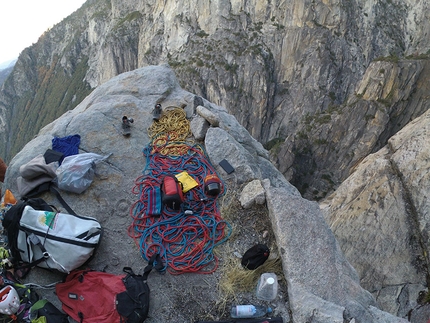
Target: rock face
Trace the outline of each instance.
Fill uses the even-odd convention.
[[[428,112],[410,123],[389,140],[387,145],[379,151],[370,155],[359,164],[352,175],[327,199],[321,205],[326,218],[339,242],[346,257],[357,270],[362,286],[375,294],[382,309],[405,318],[409,309],[404,306],[404,299],[413,306],[418,306],[417,300],[420,291],[426,290],[429,277],[429,257],[428,202],[426,197],[429,184],[428,170],[430,166],[428,141],[430,115]]]
[[[229,110],[254,138],[271,150],[272,160],[285,176],[308,199],[319,200],[329,194],[349,175],[351,168],[369,154],[383,148],[388,139],[411,120],[428,109],[428,45],[427,32],[430,28],[426,17],[429,7],[428,1],[394,0],[388,3],[377,1],[332,1],[294,0],[269,2],[230,0],[214,3],[202,3],[196,0],[154,1],[144,4],[134,0],[88,0],[81,8],[41,36],[37,43],[23,51],[14,69],[0,92],[0,154],[8,162],[41,128],[78,104],[96,87],[118,74],[149,65],[170,63],[183,87]]]
[[[100,247],[92,263],[94,268],[107,268],[112,272],[120,272],[120,267],[125,264],[135,268],[143,268],[144,263],[127,232],[130,207],[137,196],[131,192],[135,179],[145,167],[141,148],[150,142],[147,131],[152,121],[151,113],[154,105],[159,102],[164,106],[183,106],[189,118],[195,118],[197,107],[206,108],[219,123],[219,127],[209,127],[204,137],[204,145],[210,160],[224,180],[230,180],[237,184],[259,181],[263,184],[268,209],[281,258],[288,287],[288,300],[284,305],[289,309],[281,313],[281,305],[275,309],[275,314],[283,317],[285,322],[319,322],[323,323],[344,322],[380,323],[407,322],[406,320],[380,310],[372,294],[362,288],[356,271],[345,258],[317,203],[302,198],[299,193],[269,161],[268,153],[225,108],[212,103],[182,89],[169,66],[152,66],[119,75],[98,87],[79,105],[42,129],[11,161],[7,171],[4,187],[17,192],[16,181],[21,165],[50,148],[52,138],[76,134],[81,136],[80,152],[90,152],[106,155],[112,154],[106,162],[97,166],[99,175],[84,193],[78,194],[63,192],[63,196],[77,213],[94,216],[102,223],[105,233]],[[175,276],[168,274],[161,276],[153,274],[150,284],[154,293],[149,322],[188,322],[197,313],[188,313],[186,307],[172,309],[172,299],[181,298],[195,286],[202,286],[200,275]],[[205,281],[215,284],[198,288],[205,295],[200,301],[205,302],[199,308],[202,313],[206,311],[208,304],[215,302],[217,279],[210,274]],[[118,126],[123,114],[134,119],[130,137],[123,137]],[[224,158],[228,159],[236,170],[229,176],[217,164]],[[53,279],[48,273],[35,271],[31,279],[36,282]],[[55,295],[46,291],[45,297],[53,299]],[[48,195],[46,199],[52,202],[52,197]]]

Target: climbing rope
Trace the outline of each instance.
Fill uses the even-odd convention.
[[[189,123],[183,110],[178,108],[167,112],[147,130],[153,140],[142,150],[146,160],[146,165],[141,176],[136,179],[132,192],[140,197],[129,210],[133,221],[127,232],[136,242],[144,259],[149,260],[154,253],[160,253],[166,268],[171,274],[179,274],[188,272],[203,273],[212,273],[218,268],[218,260],[213,251],[215,247],[226,241],[231,233],[231,227],[228,222],[223,220],[217,207],[217,198],[223,195],[225,191],[225,184],[221,185],[222,189],[218,196],[206,195],[204,191],[204,178],[217,173],[209,161],[204,149],[201,145],[186,142],[190,133]],[[149,194],[154,187],[160,187],[163,177],[168,174],[177,174],[185,170],[199,185],[184,193],[185,200],[180,211],[176,211],[164,206],[160,216],[156,217],[148,215]]]
[[[162,115],[158,122],[153,122],[148,129],[148,134],[151,139],[153,139],[160,134],[164,133],[168,133],[170,136],[170,140],[177,141],[185,141],[190,134],[190,126],[189,122],[186,118],[186,112],[181,108],[172,108]]]
[[[152,141],[153,153],[157,152],[163,155],[172,155],[179,156],[185,154],[187,149],[186,145],[183,144],[191,134],[189,121],[186,118],[186,112],[181,108],[172,108],[160,118],[158,122],[154,122],[148,129],[148,133]]]

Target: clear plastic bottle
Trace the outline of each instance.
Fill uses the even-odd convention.
[[[261,300],[267,301],[271,301],[275,299],[277,295],[278,289],[278,282],[276,274],[272,273],[263,273],[260,278],[257,285],[256,293],[256,297]]]
[[[272,313],[272,308],[261,305],[236,305],[238,306],[233,306],[231,309],[231,313],[230,313],[232,318],[255,318],[262,317],[268,314]]]

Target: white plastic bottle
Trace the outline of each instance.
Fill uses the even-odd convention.
[[[261,300],[267,301],[271,301],[275,299],[277,295],[278,291],[278,282],[276,274],[272,273],[263,273],[260,278],[257,284],[256,295],[257,298]]]
[[[238,306],[233,306],[231,309],[231,313],[230,313],[232,318],[256,318],[265,316],[266,314],[270,314],[273,310],[269,307],[268,307],[261,305],[236,305]]]

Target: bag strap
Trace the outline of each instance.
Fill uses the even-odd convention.
[[[165,268],[162,260],[160,254],[156,253],[157,254],[153,254],[150,259],[147,266],[145,267],[143,276],[145,277],[145,281],[149,273],[154,267],[158,272],[163,273],[165,272]]]
[[[165,271],[164,265],[161,258],[159,254],[158,253],[153,255],[152,255],[149,261],[147,266],[144,269],[144,273],[142,274],[142,278],[145,282],[147,279],[149,274],[152,270],[154,268],[159,272],[161,273]],[[135,275],[131,267],[124,267],[123,270],[126,273],[130,275]]]
[[[51,260],[66,272],[68,272],[64,267],[53,258],[45,248],[44,246],[38,237],[33,233],[32,233],[28,236],[28,240],[34,245],[39,247],[42,252],[42,257],[29,263],[26,263],[18,267],[18,269],[22,269],[31,268],[48,259],[51,258]]]
[[[52,185],[50,185],[49,188],[50,192],[54,193],[56,197],[65,209],[71,214],[77,216],[76,212],[70,207],[60,194],[58,190]]]
[[[67,211],[70,214],[77,216],[76,212],[71,208],[63,198],[58,190],[54,187],[53,182],[54,181],[52,181],[41,184],[38,187],[34,189],[25,196],[26,198],[30,198],[35,197],[44,192],[48,191],[52,193],[56,196],[57,199],[61,204]]]

